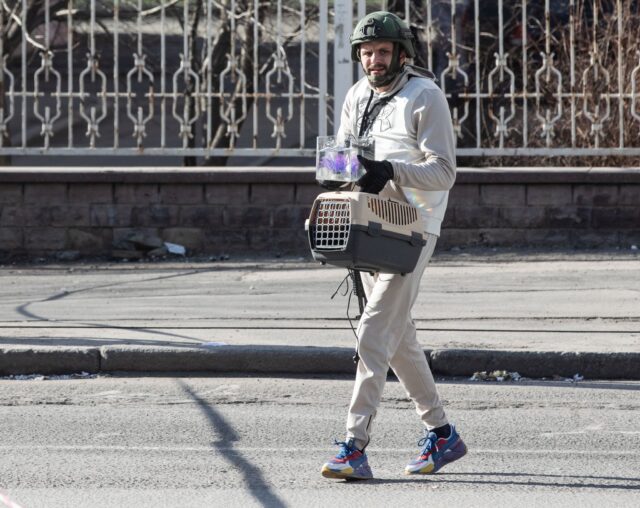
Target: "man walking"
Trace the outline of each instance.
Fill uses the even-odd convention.
[[[450,113],[445,96],[435,83],[432,72],[408,64],[406,60],[415,56],[412,32],[401,19],[389,12],[375,12],[364,17],[357,25],[351,37],[352,59],[360,62],[366,75],[348,91],[343,107],[338,137],[343,139],[370,136],[374,142],[374,154],[359,158],[367,173],[357,182],[362,191],[410,203],[418,209],[423,219],[427,240],[414,271],[405,275],[378,273],[374,275],[361,274],[368,302],[357,329],[359,359],[352,398],[348,412],[346,441],[339,443],[340,453],[322,466],[322,475],[328,478],[368,479],[373,477],[365,451],[370,441],[371,428],[380,402],[388,371],[391,367],[413,402],[426,431],[425,437],[419,441],[420,454],[405,467],[406,474],[430,474],[464,455],[468,450],[452,424],[448,422],[424,353],[416,338],[416,328],[411,316],[411,309],[418,295],[420,280],[435,247],[447,204],[448,192],[455,180],[455,143]]]

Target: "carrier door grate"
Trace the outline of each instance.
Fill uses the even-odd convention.
[[[349,237],[351,221],[351,208],[349,200],[325,200],[323,199],[318,201],[312,225],[314,228],[314,248],[318,250],[342,250],[346,249]]]

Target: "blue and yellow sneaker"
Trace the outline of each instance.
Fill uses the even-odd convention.
[[[335,442],[335,444],[340,446],[340,452],[332,459],[323,465],[321,472],[322,476],[326,478],[353,480],[361,480],[372,479],[373,475],[368,463],[366,454],[355,447],[354,439],[349,439],[345,442]]]
[[[438,438],[434,432],[427,432],[426,436],[418,442],[418,446],[423,447],[419,456],[405,467],[405,474],[433,474],[449,463],[459,459],[467,453],[467,448],[455,429],[451,424],[451,431],[448,438]]]

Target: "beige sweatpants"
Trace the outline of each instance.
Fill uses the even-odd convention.
[[[405,275],[380,273],[373,275],[362,273],[362,279],[368,302],[358,326],[359,352],[360,360],[358,364],[354,388],[347,421],[347,438],[355,438],[358,448],[365,448],[370,440],[371,425],[380,402],[389,367],[391,367],[416,407],[416,411],[424,424],[429,429],[447,424],[447,420],[425,355],[416,338],[416,328],[411,316],[411,310],[417,298],[421,278],[435,248],[437,236],[428,234],[426,244],[422,251],[414,272]]]

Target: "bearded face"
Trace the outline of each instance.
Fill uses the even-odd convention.
[[[359,50],[360,61],[367,77],[372,86],[377,87],[384,87],[391,83],[404,63],[405,59],[404,50],[397,56],[398,50],[393,42],[389,41],[372,41],[361,44]]]

